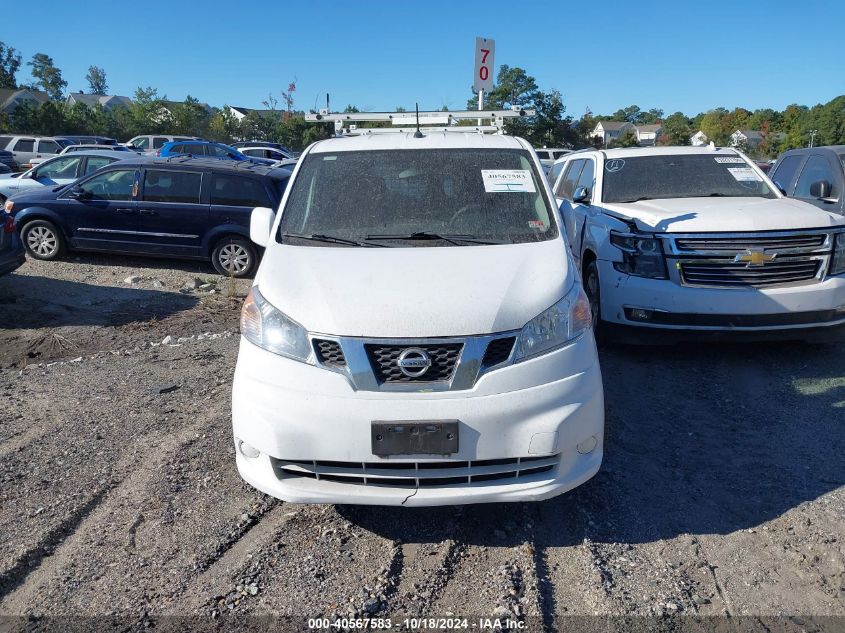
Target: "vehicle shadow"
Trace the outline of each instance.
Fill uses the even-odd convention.
[[[114,267],[121,266],[135,269],[154,270],[179,270],[190,274],[213,275],[218,275],[209,261],[199,260],[175,259],[116,254],[87,252],[75,252],[65,256],[65,261],[89,265]]]
[[[491,546],[516,546],[531,537],[537,549],[580,544],[586,537],[595,542],[647,543],[684,534],[725,534],[757,526],[845,484],[845,427],[842,423],[845,404],[845,344],[811,345],[796,343],[771,343],[763,345],[683,345],[662,348],[614,347],[600,352],[607,410],[604,463],[598,475],[585,485],[559,497],[533,504],[467,506],[461,509],[461,535],[449,534],[455,508],[406,509],[398,508],[339,507],[337,511],[364,528],[396,540],[432,542],[458,537],[468,543]]]
[[[97,325],[104,326],[117,326],[163,318],[190,309],[197,304],[198,299],[192,295],[156,290],[104,286],[37,276],[12,274],[0,277],[0,330],[29,329],[52,327]]]

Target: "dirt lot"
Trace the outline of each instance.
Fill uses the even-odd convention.
[[[814,630],[807,621],[845,622],[845,345],[778,344],[604,349],[601,354],[607,405],[606,459],[600,474],[577,491],[543,503],[430,509],[300,506],[276,502],[242,483],[235,469],[230,427],[230,384],[237,353],[237,315],[248,282],[230,283],[202,265],[83,256],[58,263],[32,262],[0,281],[0,612],[7,616],[109,616],[140,625],[157,616],[185,615],[210,624],[245,622],[257,615],[342,616],[350,614],[391,617],[395,623],[404,615],[505,616],[526,620],[535,630],[566,630],[566,616],[630,616],[652,625],[680,620],[676,616],[757,616],[749,622],[786,622],[796,630]]]

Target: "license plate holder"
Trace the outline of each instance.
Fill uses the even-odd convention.
[[[422,421],[373,421],[371,425],[371,435],[372,451],[374,455],[384,457],[400,455],[448,455],[457,453],[459,448],[458,437],[458,420],[424,420]]]

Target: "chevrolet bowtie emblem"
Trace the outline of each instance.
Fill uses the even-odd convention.
[[[747,267],[756,266],[762,266],[775,260],[776,256],[776,253],[769,254],[762,250],[753,250],[749,249],[744,253],[737,254],[734,259],[734,263],[746,263]]]

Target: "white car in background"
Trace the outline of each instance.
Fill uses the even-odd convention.
[[[560,148],[544,148],[534,148],[537,154],[545,173],[548,174],[554,163],[557,160],[572,152],[572,149]]]
[[[239,147],[238,150],[243,154],[250,157],[272,159],[270,160],[282,161],[294,159],[294,157],[286,152],[274,147]]]
[[[77,144],[64,147],[58,155],[63,155],[77,152],[97,150],[125,153],[127,159],[138,154],[127,147],[120,145],[84,144]],[[43,157],[30,160],[30,166],[35,167],[55,157]]]
[[[252,212],[251,238],[266,251],[242,311],[240,348],[232,393],[234,439],[238,471],[247,482],[266,493],[293,502],[420,506],[546,499],[582,484],[597,472],[602,462],[604,418],[603,391],[588,304],[565,241],[556,206],[533,150],[525,140],[503,135],[430,131],[328,139],[311,145],[300,159],[279,209],[257,208]]]
[[[623,340],[665,342],[689,337],[692,330],[710,336],[739,334],[746,338],[818,339],[845,331],[845,217],[784,196],[765,174],[741,153],[729,148],[669,147],[577,152],[566,158],[554,185],[572,252],[579,265],[598,330],[621,336]]]
[[[19,192],[37,187],[61,185],[69,184],[80,178],[116,161],[132,158],[137,158],[137,154],[131,151],[87,150],[54,157],[22,173],[0,175],[0,202]]]

